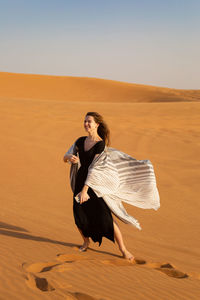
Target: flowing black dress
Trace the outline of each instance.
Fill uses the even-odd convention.
[[[76,145],[79,155],[81,166],[78,171],[76,179],[75,189],[74,193],[73,210],[75,222],[77,226],[82,232],[85,237],[90,237],[95,242],[99,242],[99,245],[101,245],[102,237],[105,237],[109,239],[114,242],[114,238],[113,219],[110,210],[107,205],[102,198],[97,197],[97,196],[91,188],[88,189],[89,200],[81,204],[76,202],[75,197],[82,189],[85,183],[87,176],[88,172],[88,168],[93,160],[96,154],[100,154],[104,150],[105,146],[105,142],[101,141],[97,142],[92,148],[87,151],[84,150],[84,144],[86,136],[80,138],[76,141]]]

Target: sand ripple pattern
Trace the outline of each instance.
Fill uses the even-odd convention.
[[[24,277],[28,286],[33,289],[36,289],[42,292],[51,292],[56,290],[52,282],[50,282],[44,277],[46,273],[53,272],[65,272],[69,271],[73,269],[73,264],[79,264],[79,266],[83,265],[87,266],[91,262],[97,263],[97,260],[91,258],[84,253],[80,254],[58,254],[55,260],[47,262],[38,262],[30,264],[24,262],[22,265],[24,273]],[[190,277],[193,277],[200,280],[200,274],[189,274],[179,270],[173,265],[168,262],[159,263],[161,262],[147,262],[146,260],[139,258],[135,258],[134,262],[130,262],[122,258],[114,258],[110,259],[98,260],[99,265],[109,266],[122,267],[136,267],[153,269],[175,279],[186,279]],[[104,298],[94,298],[93,296],[80,292],[71,292],[70,290],[66,290],[66,300],[74,299],[83,300],[109,300]]]

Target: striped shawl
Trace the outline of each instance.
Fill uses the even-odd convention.
[[[123,205],[122,201],[137,207],[145,209],[153,209],[157,210],[160,206],[160,202],[159,195],[156,184],[156,180],[154,170],[152,164],[149,160],[138,160],[114,148],[106,147],[104,151],[96,158],[92,162],[88,170],[88,175],[85,184],[92,188],[98,197],[102,197],[114,215],[124,222],[133,225],[139,229],[141,229],[140,225],[137,220],[128,214]],[[70,175],[72,191],[74,189],[75,179],[79,166],[78,164],[71,164]],[[72,153],[76,155],[77,151],[74,144],[68,151],[67,154]]]

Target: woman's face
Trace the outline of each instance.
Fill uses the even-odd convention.
[[[84,127],[85,129],[88,133],[91,132],[97,131],[99,124],[95,122],[94,118],[93,117],[88,115],[88,116],[85,117],[84,123]]]

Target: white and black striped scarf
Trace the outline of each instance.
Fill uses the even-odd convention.
[[[124,222],[131,224],[140,229],[141,229],[140,225],[137,220],[128,214],[122,203],[123,202],[145,209],[153,209],[157,210],[160,206],[160,200],[158,190],[156,184],[156,180],[153,165],[149,160],[138,160],[114,148],[106,147],[104,151],[93,161],[88,170],[88,175],[85,184],[92,188],[98,197],[102,197],[108,206],[115,215]],[[74,190],[75,177],[79,166],[78,164],[72,164],[71,167],[70,174],[72,190]],[[67,153],[77,154],[74,143]]]

